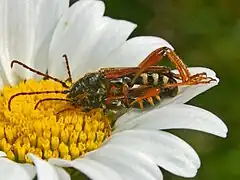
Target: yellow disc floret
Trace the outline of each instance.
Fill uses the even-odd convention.
[[[96,109],[86,113],[77,108],[73,108],[69,102],[61,101],[43,101],[35,111],[34,107],[38,101],[47,98],[66,98],[66,94],[48,94],[26,95],[18,96],[13,99],[11,103],[11,111],[8,110],[8,102],[12,95],[22,92],[33,92],[50,91],[55,90],[60,91],[65,89],[60,84],[51,80],[43,80],[39,81],[33,80],[27,80],[14,87],[6,86],[2,90],[0,98],[0,151],[4,151],[9,159],[19,162],[32,162],[26,155],[29,153],[33,153],[43,159],[55,158],[74,159],[82,155],[99,147],[111,131],[111,127],[109,125],[109,121],[101,109]]]

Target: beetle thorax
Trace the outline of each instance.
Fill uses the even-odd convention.
[[[106,97],[107,92],[102,74],[98,72],[94,72],[96,73],[89,73],[84,76],[74,83],[72,87],[71,87],[67,96],[73,103],[75,105],[80,106],[87,109],[90,108],[90,109],[95,108],[101,107],[102,104]]]

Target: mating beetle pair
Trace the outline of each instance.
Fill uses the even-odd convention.
[[[35,70],[16,60],[12,60],[11,67],[16,63],[33,72],[46,78],[51,79],[62,84],[67,89],[63,91],[51,91],[29,92],[23,92],[15,94],[9,99],[8,106],[10,112],[12,100],[18,96],[55,93],[66,94],[66,98],[47,98],[40,100],[35,106],[35,110],[39,104],[45,101],[57,100],[60,101],[67,101],[76,108],[80,108],[84,111],[88,111],[96,108],[111,109],[116,109],[122,107],[127,108],[134,107],[143,109],[151,105],[153,106],[160,103],[161,99],[168,97],[173,97],[177,95],[179,86],[186,85],[207,84],[216,79],[208,77],[205,72],[192,75],[190,73],[183,61],[178,57],[174,51],[166,47],[162,47],[155,50],[142,61],[138,67],[102,68],[96,72],[86,74],[74,83],[73,84],[67,56],[63,55],[65,59],[68,75],[68,80],[72,85],[69,87],[66,82],[62,81],[47,74]],[[178,71],[178,73],[173,73],[169,67],[155,65],[162,60],[164,56],[167,56],[168,58]]]

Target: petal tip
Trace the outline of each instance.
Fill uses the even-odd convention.
[[[224,132],[220,134],[220,137],[225,138],[227,138],[228,134],[228,129],[226,125],[224,131]]]

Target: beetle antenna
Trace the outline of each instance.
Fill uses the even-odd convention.
[[[11,110],[11,103],[14,98],[18,96],[30,95],[43,94],[51,94],[49,93],[56,94],[66,94],[70,91],[66,90],[63,90],[65,91],[47,91],[31,92],[22,92],[15,94],[11,96],[8,102],[8,108],[10,112]]]
[[[29,70],[30,71],[35,73],[46,78],[48,78],[60,83],[60,85],[61,83],[63,87],[68,88],[69,88],[67,84],[66,83],[62,81],[47,74],[41,72],[32,68],[17,60],[13,60],[11,63],[11,68],[13,68],[13,66],[15,63],[22,66],[23,67]]]
[[[70,69],[69,62],[68,58],[66,54],[65,54],[62,56],[65,60],[66,66],[68,75],[68,79],[65,81],[70,81],[71,85],[72,83],[72,78]]]

